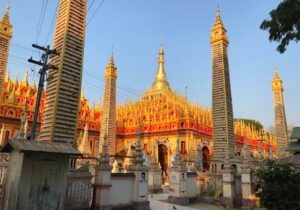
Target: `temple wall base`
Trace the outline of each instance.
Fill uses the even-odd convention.
[[[132,209],[135,210],[150,210],[150,202],[148,201],[143,201],[139,202],[133,202],[132,205]]]
[[[188,197],[179,197],[169,196],[168,198],[168,202],[171,203],[181,205],[186,206],[190,204],[189,199]]]

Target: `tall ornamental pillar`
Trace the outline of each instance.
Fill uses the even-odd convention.
[[[131,163],[128,168],[128,172],[134,173],[135,175],[134,185],[133,192],[133,203],[132,201],[133,210],[150,210],[150,204],[148,200],[148,167],[144,164],[144,160],[142,151],[141,142],[141,137],[140,128],[138,128],[138,136],[137,140],[136,147]]]
[[[249,149],[247,145],[244,146],[245,150],[244,157],[241,174],[242,195],[242,208],[245,209],[249,209],[249,210],[255,207],[256,203],[255,191],[254,182],[254,172],[250,165],[249,160],[250,156]]]
[[[189,199],[187,195],[187,171],[186,167],[179,150],[179,139],[177,139],[177,144],[176,149],[172,163],[172,165],[169,171],[169,194],[168,201],[172,203],[183,205],[188,205],[189,203]]]
[[[231,207],[231,208],[235,206],[236,202],[235,181],[235,172],[233,168],[230,163],[229,157],[227,156],[224,162],[224,168],[222,171],[223,189],[223,197],[221,198],[221,202],[225,204],[226,206]]]
[[[107,136],[105,133],[102,149],[102,153],[100,158],[100,162],[96,169],[96,174],[95,179],[94,190],[93,194],[92,209],[97,210],[111,210],[110,194],[111,184],[111,167],[109,164],[109,159],[107,149]]]
[[[148,185],[150,194],[151,193],[161,193],[162,191],[161,184],[162,186],[162,181],[161,170],[158,163],[155,152],[156,150],[155,145],[153,145],[152,153],[152,157],[149,163],[149,180]]]

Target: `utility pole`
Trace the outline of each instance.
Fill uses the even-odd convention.
[[[51,69],[58,70],[58,67],[54,65],[48,63],[49,58],[56,55],[57,56],[59,56],[59,54],[55,49],[51,50],[49,45],[48,44],[47,48],[34,44],[32,44],[32,47],[40,50],[44,51],[44,52],[41,57],[41,60],[39,61],[33,60],[32,57],[29,59],[28,58],[28,62],[41,66],[43,66],[42,67],[39,72],[40,75],[38,87],[38,91],[36,101],[35,108],[33,125],[32,128],[31,139],[34,140],[35,136],[36,129],[38,116],[39,112],[40,104],[42,93],[44,86],[45,79],[47,72],[47,70]]]

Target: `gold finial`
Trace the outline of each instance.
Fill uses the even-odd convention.
[[[218,25],[223,25],[220,15],[220,10],[219,5],[216,10],[216,15],[215,26]]]
[[[85,100],[84,93],[84,89],[82,87],[81,94],[81,101]]]
[[[276,66],[274,69],[274,79],[280,79],[278,72],[278,70]]]
[[[169,84],[167,80],[167,78],[164,67],[164,61],[165,63],[164,56],[164,50],[162,45],[161,44],[159,51],[158,65],[158,69],[156,74],[154,84],[153,82],[153,87],[154,87],[158,89],[163,89],[161,88],[165,87],[169,88]]]
[[[284,91],[283,90],[283,84],[281,79],[278,73],[278,69],[275,67],[273,80],[272,81],[272,87],[273,91],[278,90]]]
[[[10,81],[10,73],[8,70],[7,73],[5,75],[4,81],[5,83],[9,83]]]
[[[34,79],[31,85],[31,88],[36,89],[36,81]]]
[[[219,17],[220,19],[220,11],[219,6],[217,6],[216,13],[216,17],[218,18]]]
[[[6,7],[5,12],[5,16],[9,16],[10,5],[8,4]]]
[[[27,69],[23,79],[21,82],[21,84],[27,87],[28,85],[28,69]]]
[[[14,81],[14,85],[18,85],[18,75],[17,73]]]
[[[112,64],[114,64],[114,58],[113,45],[112,47],[111,54],[109,63]]]
[[[109,62],[106,67],[105,73],[105,77],[107,78],[114,77],[112,78],[117,78],[117,69],[114,63],[114,56],[113,51],[112,51]]]
[[[219,43],[221,41],[226,44],[228,45],[229,43],[226,33],[227,32],[224,26],[223,25],[222,20],[220,15],[220,11],[219,7],[217,7],[216,12],[216,17],[214,25],[211,32],[211,36],[210,43],[212,44]]]
[[[9,10],[10,8],[9,3],[6,7],[4,15],[2,19],[3,22],[9,23]]]

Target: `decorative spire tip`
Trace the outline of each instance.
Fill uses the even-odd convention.
[[[216,11],[216,16],[219,17],[220,17],[220,9],[218,5]]]

